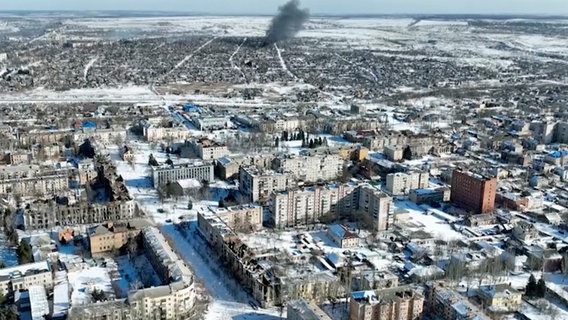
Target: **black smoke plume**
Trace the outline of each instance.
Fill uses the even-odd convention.
[[[264,44],[269,45],[274,43],[292,38],[303,28],[303,24],[309,19],[309,11],[306,9],[299,9],[299,0],[291,0],[278,9],[278,13],[272,20],[269,28],[266,33]]]

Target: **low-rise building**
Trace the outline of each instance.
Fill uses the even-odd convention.
[[[424,307],[424,312],[432,316],[436,316],[445,319],[468,320],[490,320],[487,316],[464,297],[450,288],[443,281],[431,281],[426,284]]]
[[[206,138],[204,138],[197,140],[192,140],[190,143],[191,147],[196,151],[198,157],[205,160],[214,159],[218,159],[229,155],[229,151],[226,145],[210,140]]]
[[[91,253],[93,255],[120,249],[130,241],[135,241],[135,238],[139,235],[141,231],[140,227],[147,224],[140,221],[116,224],[115,223],[109,222],[90,229],[88,234]]]
[[[484,306],[490,307],[496,311],[515,311],[519,309],[521,305],[522,301],[522,293],[513,288],[508,284],[498,284],[494,285],[483,285],[479,287],[478,292],[478,296],[482,301]]]
[[[31,286],[38,285],[49,289],[53,288],[53,279],[51,269],[48,261],[42,261],[40,262],[32,263],[1,269],[0,270],[0,294],[5,296],[5,295],[21,290],[26,290]]]
[[[287,320],[332,320],[326,313],[313,302],[308,302],[302,299],[290,301],[287,307]]]
[[[410,191],[409,197],[410,201],[411,201],[417,204],[435,204],[443,202],[448,202],[450,199],[450,189],[445,187],[433,189],[415,189]]]
[[[349,320],[372,320],[376,319],[387,320],[413,320],[422,319],[423,311],[424,297],[414,289],[407,286],[372,291],[360,291],[352,293],[349,300]]]
[[[355,233],[349,230],[345,225],[334,224],[329,226],[327,233],[331,240],[341,248],[353,248],[359,246],[359,236]]]

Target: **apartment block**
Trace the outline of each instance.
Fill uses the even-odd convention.
[[[287,190],[295,185],[295,181],[293,175],[286,172],[282,173],[278,173],[271,170],[260,169],[255,166],[241,166],[239,170],[239,189],[243,195],[247,196],[251,202],[262,201],[267,200],[270,196],[272,192]]]
[[[141,124],[143,135],[147,142],[151,142],[170,139],[175,140],[184,140],[188,139],[191,135],[190,131],[186,128],[181,126],[171,127],[168,128],[153,124],[147,121],[143,120]]]
[[[327,214],[338,214],[342,211],[350,211],[353,204],[353,193],[357,186],[353,184],[329,184],[331,185],[309,187],[293,190],[274,192],[271,195],[271,204],[269,209],[272,222],[276,228],[280,228],[317,223],[319,218]]]
[[[157,228],[153,227],[144,227],[142,231],[143,243],[146,255],[152,266],[162,281],[163,285],[130,292],[128,299],[139,319],[157,318],[170,319],[178,319],[187,317],[193,307],[195,300],[195,295],[193,274],[183,261],[177,255]]]
[[[23,195],[45,195],[51,193],[69,189],[69,171],[64,169],[42,168],[32,165],[21,165],[19,166],[4,166],[0,167],[0,194],[7,193]]]
[[[229,155],[229,151],[226,145],[210,140],[206,138],[203,138],[198,140],[194,140],[190,142],[191,147],[197,152],[198,157],[205,160],[214,159],[218,159]]]
[[[263,218],[263,207],[256,205],[247,204],[245,205],[241,205],[224,208],[216,208],[210,207],[209,210],[223,220],[226,225],[230,228],[237,231],[242,231],[244,232],[258,230],[262,228]]]
[[[393,199],[386,194],[375,188],[369,185],[364,185],[357,188],[358,202],[357,211],[361,214],[369,214],[375,219],[377,231],[385,231],[393,224],[393,208],[392,203]]]
[[[82,201],[72,203],[62,204],[52,200],[40,200],[31,204],[22,211],[23,216],[24,226],[25,230],[44,229],[49,229],[59,225],[62,226],[84,224],[93,224],[102,223],[108,221],[114,221],[129,220],[135,217],[136,206],[134,201],[119,201],[104,203],[89,203]]]
[[[399,172],[397,173],[391,173],[386,176],[386,190],[393,195],[404,195],[409,194],[412,190],[416,189],[427,188],[429,181],[429,172],[415,172],[405,173]]]
[[[170,165],[166,165],[159,167],[152,167],[153,186],[156,188],[167,183],[185,179],[194,179],[200,181],[214,182],[214,167],[212,163],[200,162],[196,162],[194,163],[187,163]]]
[[[6,268],[0,269],[0,294],[5,295],[21,290],[26,290],[31,286],[37,285],[45,287],[49,289],[53,287],[53,279],[51,269],[48,261],[41,261],[43,262],[32,263]]]
[[[213,248],[213,251],[222,256],[225,260],[230,272],[243,286],[251,291],[251,295],[264,307],[277,305],[281,305],[290,300],[301,299],[312,301],[342,296],[340,280],[329,271],[323,271],[307,263],[302,264],[292,263],[289,256],[279,249],[267,249],[251,247],[220,218],[211,212],[198,212],[198,230]],[[305,262],[309,261],[309,253],[296,255],[297,262],[301,259]]]
[[[325,155],[302,156],[288,155],[274,158],[271,168],[279,172],[289,172],[293,174],[297,180],[307,182],[329,181],[336,179],[342,175],[345,161],[339,154],[323,154]]]
[[[349,300],[349,320],[373,320],[377,319],[384,320],[413,320],[422,319],[423,311],[424,297],[414,289],[407,286],[372,291],[360,291],[352,293]]]
[[[490,213],[494,211],[496,193],[497,181],[497,177],[489,177],[455,168],[452,173],[451,184],[451,190],[450,199],[453,204],[465,210],[471,211],[478,214],[481,213]]]

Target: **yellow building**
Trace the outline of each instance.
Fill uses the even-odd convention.
[[[484,285],[479,288],[478,293],[479,298],[483,301],[483,305],[497,309],[505,310],[510,311],[516,311],[520,306],[522,302],[522,294],[518,291],[507,284],[499,284],[495,285]]]
[[[89,238],[91,253],[92,255],[105,252],[108,252],[119,249],[127,243],[129,239],[134,238],[139,235],[141,231],[140,229],[141,225],[138,223],[116,225],[109,221],[108,223],[100,225],[90,230],[89,234]]]

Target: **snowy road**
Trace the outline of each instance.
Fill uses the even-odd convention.
[[[192,55],[194,55],[206,47],[216,39],[218,37],[215,37],[208,41],[188,55],[174,66],[174,68],[169,71],[165,76],[166,76],[172,73],[180,67],[186,62],[194,56]]]
[[[295,75],[288,69],[286,64],[281,54],[281,51],[279,47],[275,44],[274,43],[274,48],[276,49],[278,57],[279,58],[282,70],[286,72],[288,75],[296,80],[298,80],[298,77]]]
[[[233,69],[239,71],[246,83],[247,81],[248,83],[246,76],[240,67],[236,65],[233,61],[234,56],[239,52],[242,46],[247,40],[247,38],[244,38],[240,45],[237,48],[232,54],[229,59],[229,61]]]
[[[265,309],[254,310],[248,303],[251,299],[234,280],[235,279],[212,260],[207,260],[203,257],[210,257],[211,255],[205,245],[203,240],[194,235],[195,228],[193,227],[187,231],[188,236],[187,240],[183,234],[176,230],[172,224],[161,226],[161,232],[175,240],[174,245],[175,250],[192,269],[198,278],[202,280],[204,285],[211,295],[211,301],[209,305],[205,320],[237,319],[241,320],[248,319],[269,319],[277,315],[277,310]],[[195,222],[191,224],[194,226]]]
[[[92,58],[87,64],[84,69],[84,80],[87,81],[88,72],[98,59],[98,55],[97,57]]]

